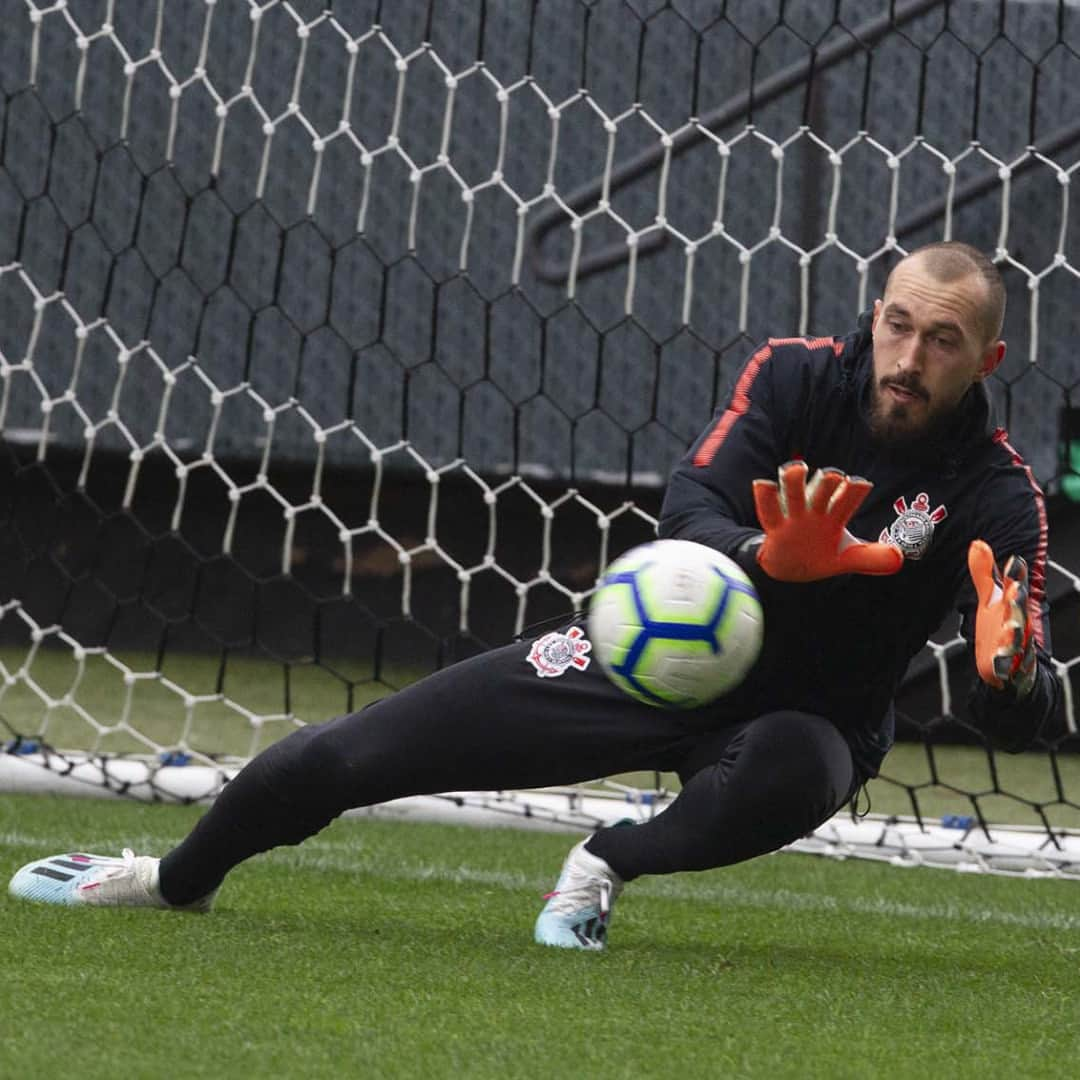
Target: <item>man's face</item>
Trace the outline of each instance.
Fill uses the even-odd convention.
[[[912,443],[941,430],[971,385],[991,374],[1006,353],[1003,341],[987,341],[979,319],[985,286],[975,274],[943,283],[921,268],[918,256],[896,267],[888,283],[884,298],[875,302],[872,327],[874,373],[871,422],[875,435],[888,444]]]

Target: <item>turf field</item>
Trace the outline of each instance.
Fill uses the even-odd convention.
[[[541,948],[531,943],[532,921],[570,840],[558,835],[344,820],[304,845],[255,859],[235,871],[209,917],[144,911],[52,909],[0,898],[5,946],[0,952],[0,1076],[16,1078],[73,1072],[82,1077],[464,1077],[625,1077],[658,1074],[689,1077],[1072,1077],[1080,1045],[1080,883],[997,879],[778,855],[721,871],[636,882],[619,901],[609,951],[599,956]],[[183,835],[200,811],[184,808],[27,796],[0,797],[3,876],[31,858],[68,849],[162,851]]]

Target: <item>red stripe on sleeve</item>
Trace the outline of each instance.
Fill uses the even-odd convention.
[[[1041,608],[1045,597],[1048,544],[1048,528],[1044,494],[1035,479],[1030,467],[1008,441],[1008,432],[1000,427],[994,432],[993,441],[1000,445],[1009,453],[1012,463],[1023,470],[1034,495],[1039,523],[1039,536],[1034,563],[1029,568],[1029,584],[1028,615],[1037,644],[1044,646]]]
[[[831,337],[807,338],[793,337],[791,338],[769,338],[769,345],[776,346],[795,344],[800,344],[811,350],[830,348],[837,357],[843,352],[843,342]]]
[[[843,342],[831,338],[771,338],[754,354],[737,382],[729,406],[717,420],[694,456],[693,463],[696,467],[707,467],[713,460],[717,451],[725,440],[736,420],[748,411],[750,404],[750,390],[763,365],[772,357],[774,346],[799,344],[811,350],[830,348],[837,357],[843,352]]]
[[[729,406],[719,418],[700,446],[693,460],[695,467],[707,467],[726,438],[736,420],[748,410],[750,405],[750,389],[765,362],[772,357],[771,342],[762,347],[753,355],[736,384]]]

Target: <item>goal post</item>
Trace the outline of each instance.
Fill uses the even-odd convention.
[[[727,393],[753,344],[769,334],[845,332],[905,251],[936,238],[962,238],[994,254],[1007,283],[1009,356],[990,382],[996,408],[1048,496],[1055,664],[1065,687],[1063,712],[1032,752],[998,754],[963,717],[968,669],[955,625],[945,626],[914,663],[899,696],[901,738],[871,789],[871,817],[838,816],[799,849],[1030,875],[1080,875],[1080,449],[1075,171],[1080,161],[1080,21],[1067,3],[922,0],[856,5],[651,0],[358,4],[237,0],[0,1],[0,604],[0,791],[57,789],[187,802],[211,799],[244,761],[297,726],[355,710],[442,666],[584,606],[605,564],[653,534],[665,477]],[[394,816],[580,829],[661,810],[673,778],[635,775],[559,792],[460,792],[373,809]]]

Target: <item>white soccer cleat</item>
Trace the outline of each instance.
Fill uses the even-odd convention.
[[[584,840],[571,849],[567,856],[554,890],[546,896],[547,903],[537,919],[534,936],[537,943],[559,947],[598,951],[605,947],[612,906],[622,890],[623,882],[604,860],[587,851]]]
[[[54,856],[27,864],[17,871],[9,884],[9,892],[12,896],[37,902],[71,906],[85,905],[92,906],[143,907],[202,912],[209,911],[218,890],[190,904],[182,906],[169,904],[161,894],[158,882],[160,858],[135,855],[131,849],[124,849],[121,858],[74,853]]]

